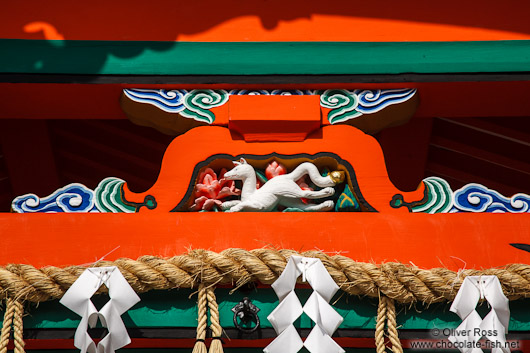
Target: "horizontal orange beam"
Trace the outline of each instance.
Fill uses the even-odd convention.
[[[530,263],[530,253],[511,247],[509,243],[528,243],[530,238],[530,214],[447,214],[431,215],[425,214],[337,213],[242,213],[234,214],[212,213],[138,213],[134,214],[0,214],[0,235],[3,243],[0,249],[0,265],[11,263],[26,263],[39,267],[47,265],[63,266],[93,263],[103,257],[111,261],[121,257],[137,258],[142,255],[155,255],[168,257],[184,253],[191,249],[203,248],[218,251],[233,247],[251,249],[267,247],[292,249],[302,251],[318,249],[333,254],[341,254],[361,262],[381,263],[394,261],[414,264],[422,268],[445,267],[455,271],[461,268],[488,268],[513,263]]]

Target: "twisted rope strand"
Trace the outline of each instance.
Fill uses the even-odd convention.
[[[388,336],[390,340],[391,346],[392,344],[392,349],[391,349],[393,353],[403,353],[403,349],[398,335],[396,319],[396,311],[395,306],[393,300],[386,297],[382,299],[386,301],[387,311],[387,322]]]
[[[197,328],[196,341],[192,353],[207,353],[207,348],[205,343],[207,324],[207,297],[206,290],[204,284],[200,284],[198,292],[198,324]]]
[[[215,294],[212,285],[206,289],[209,310],[210,314],[210,328],[212,332],[212,337],[213,339],[210,346],[209,353],[223,353],[223,350],[221,338],[222,332],[222,328],[220,324],[219,312]]]
[[[217,284],[230,284],[238,287],[253,281],[258,281],[265,284],[273,283],[283,271],[291,255],[320,258],[330,275],[343,291],[353,295],[377,297],[381,294],[400,303],[409,303],[422,302],[427,304],[453,300],[465,276],[494,275],[499,278],[505,294],[511,300],[530,297],[530,264],[513,264],[500,268],[493,268],[485,270],[464,270],[457,273],[444,268],[426,270],[398,263],[386,263],[379,265],[368,263],[360,263],[340,255],[330,256],[320,251],[308,251],[300,254],[292,250],[258,249],[249,251],[241,249],[228,249],[218,253],[206,250],[195,250],[168,259],[151,256],[143,256],[136,260],[122,258],[113,262],[101,261],[96,266],[117,266],[134,290],[139,293],[155,289],[196,288],[201,282],[207,286]],[[39,302],[61,298],[65,292],[86,268],[82,266],[34,268],[30,265],[20,265],[12,264],[0,268],[0,300],[9,297],[22,301]]]
[[[384,297],[380,297],[378,306],[376,324],[375,335],[376,353],[386,353],[386,347],[384,334],[387,315],[387,303]]]
[[[14,334],[14,353],[25,353],[24,348],[25,344],[23,340],[23,314],[24,312],[22,303],[18,301],[15,301],[14,308],[13,322]]]
[[[396,319],[396,310],[393,300],[385,296],[380,296],[379,301],[376,323],[375,335],[376,353],[386,353],[386,347],[385,336],[389,337],[389,341],[391,345],[391,351],[394,353],[403,353],[403,349],[398,335]],[[385,327],[386,329],[386,335],[385,332]]]
[[[14,353],[25,353],[23,337],[23,304],[19,301],[12,298],[6,298],[6,311],[4,315],[4,319],[0,337],[0,353],[6,353],[11,331],[11,327],[13,327],[14,349]]]
[[[4,316],[3,324],[0,336],[0,353],[6,353],[10,338],[11,330],[15,308],[14,300],[11,298],[6,298],[6,310]]]

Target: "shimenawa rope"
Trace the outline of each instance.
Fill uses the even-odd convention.
[[[290,256],[294,255],[319,258],[340,288],[351,295],[360,295],[380,298],[376,328],[376,345],[378,353],[385,353],[384,333],[386,328],[393,352],[402,352],[396,326],[394,302],[405,303],[423,302],[427,304],[453,300],[466,276],[494,275],[499,278],[505,294],[511,300],[530,297],[530,265],[514,264],[483,270],[463,270],[456,272],[443,268],[426,270],[398,263],[385,263],[378,266],[371,263],[360,263],[340,255],[330,256],[320,251],[308,251],[301,254],[291,250],[257,249],[249,251],[241,249],[228,249],[218,253],[206,250],[194,250],[186,254],[166,259],[152,256],[144,256],[136,260],[122,258],[113,262],[100,261],[95,266],[117,266],[134,290],[139,293],[155,289],[190,288],[199,287],[197,340],[193,353],[206,353],[206,347],[207,305],[210,311],[212,340],[209,353],[222,353],[221,332],[218,309],[212,287],[218,284],[232,284],[237,288],[249,282],[258,281],[267,284],[273,283],[283,271]],[[14,331],[15,353],[23,353],[22,327],[23,301],[39,302],[61,298],[86,267],[76,266],[61,268],[51,266],[38,269],[30,265],[12,264],[0,268],[0,299],[6,299],[6,310],[3,327],[0,336],[0,353],[5,353],[12,325]]]
[[[241,249],[228,249],[218,253],[206,250],[194,250],[185,254],[166,259],[152,256],[143,256],[136,260],[122,258],[113,262],[99,261],[95,266],[117,266],[134,290],[139,293],[155,289],[196,288],[201,282],[207,286],[218,284],[232,284],[237,288],[249,282],[258,281],[267,284],[273,283],[282,272],[290,256],[295,255],[319,258],[340,288],[349,294],[373,297],[377,297],[381,294],[399,303],[412,303],[416,302],[431,303],[453,300],[465,276],[494,275],[499,278],[506,296],[511,300],[530,297],[530,264],[513,264],[502,267],[483,270],[468,269],[456,272],[443,268],[437,268],[426,270],[398,263],[386,263],[379,265],[368,263],[360,263],[340,255],[330,256],[320,251],[308,251],[301,254],[291,250],[258,249],[249,251]],[[12,264],[0,268],[0,299],[8,297],[23,301],[39,302],[61,298],[64,293],[84,270],[84,266],[73,266],[61,268],[51,266],[38,269],[30,265]]]

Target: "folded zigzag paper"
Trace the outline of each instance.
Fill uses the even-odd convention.
[[[272,286],[279,298],[280,303],[267,318],[279,336],[264,349],[264,353],[296,353],[304,346],[312,353],[343,353],[344,351],[331,337],[333,333],[344,320],[328,303],[339,288],[330,276],[320,259],[292,256],[283,272]],[[304,312],[315,322],[315,326],[308,336],[304,343],[292,323]],[[302,274],[303,280],[308,282],[314,290],[303,307],[294,291],[297,279]]]
[[[449,340],[454,343],[464,353],[481,353],[484,351],[475,344],[483,337],[491,341],[492,353],[509,353],[510,349],[506,345],[506,334],[508,329],[510,314],[508,303],[509,302],[502,290],[499,280],[496,276],[468,276],[464,280],[460,289],[450,309],[454,312],[463,320],[456,330],[454,335],[450,336]],[[490,312],[482,319],[475,309],[480,299],[485,299],[491,307]]]
[[[121,317],[121,315],[141,300],[116,267],[100,267],[86,269],[59,301],[64,305],[82,317],[74,337],[74,345],[81,350],[81,353],[112,353],[130,343],[131,341]],[[98,311],[90,299],[103,283],[107,286],[110,300]],[[99,318],[103,326],[108,329],[108,334],[96,345],[87,331],[88,326],[95,327]]]

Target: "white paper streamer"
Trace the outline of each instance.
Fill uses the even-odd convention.
[[[89,268],[83,272],[61,299],[59,302],[82,317],[74,337],[74,345],[81,350],[81,353],[112,353],[130,343],[131,341],[121,317],[121,315],[141,300],[117,268],[118,267],[109,267]],[[99,312],[90,299],[103,283],[107,286],[110,299]],[[97,323],[99,317],[103,326],[108,329],[108,334],[101,340],[97,346],[87,332],[88,326],[94,327]]]
[[[279,298],[279,304],[268,317],[268,319],[279,336],[264,349],[264,353],[296,353],[304,346],[312,353],[344,353],[344,350],[330,337],[344,320],[328,303],[339,288],[330,276],[320,259],[295,256],[291,256],[285,269],[278,279],[271,285]],[[293,325],[294,321],[304,312],[315,322],[315,326],[304,343]],[[303,280],[308,282],[314,290],[303,307],[294,291],[297,278],[302,275]]]
[[[493,343],[491,353],[507,353],[511,351],[506,345],[506,334],[508,329],[510,314],[508,301],[503,292],[499,281],[496,276],[468,276],[464,280],[460,289],[450,309],[458,315],[463,321],[449,338],[463,353],[483,353],[482,349],[476,344],[483,336]],[[485,299],[491,307],[490,311],[483,320],[475,309],[480,299]]]

